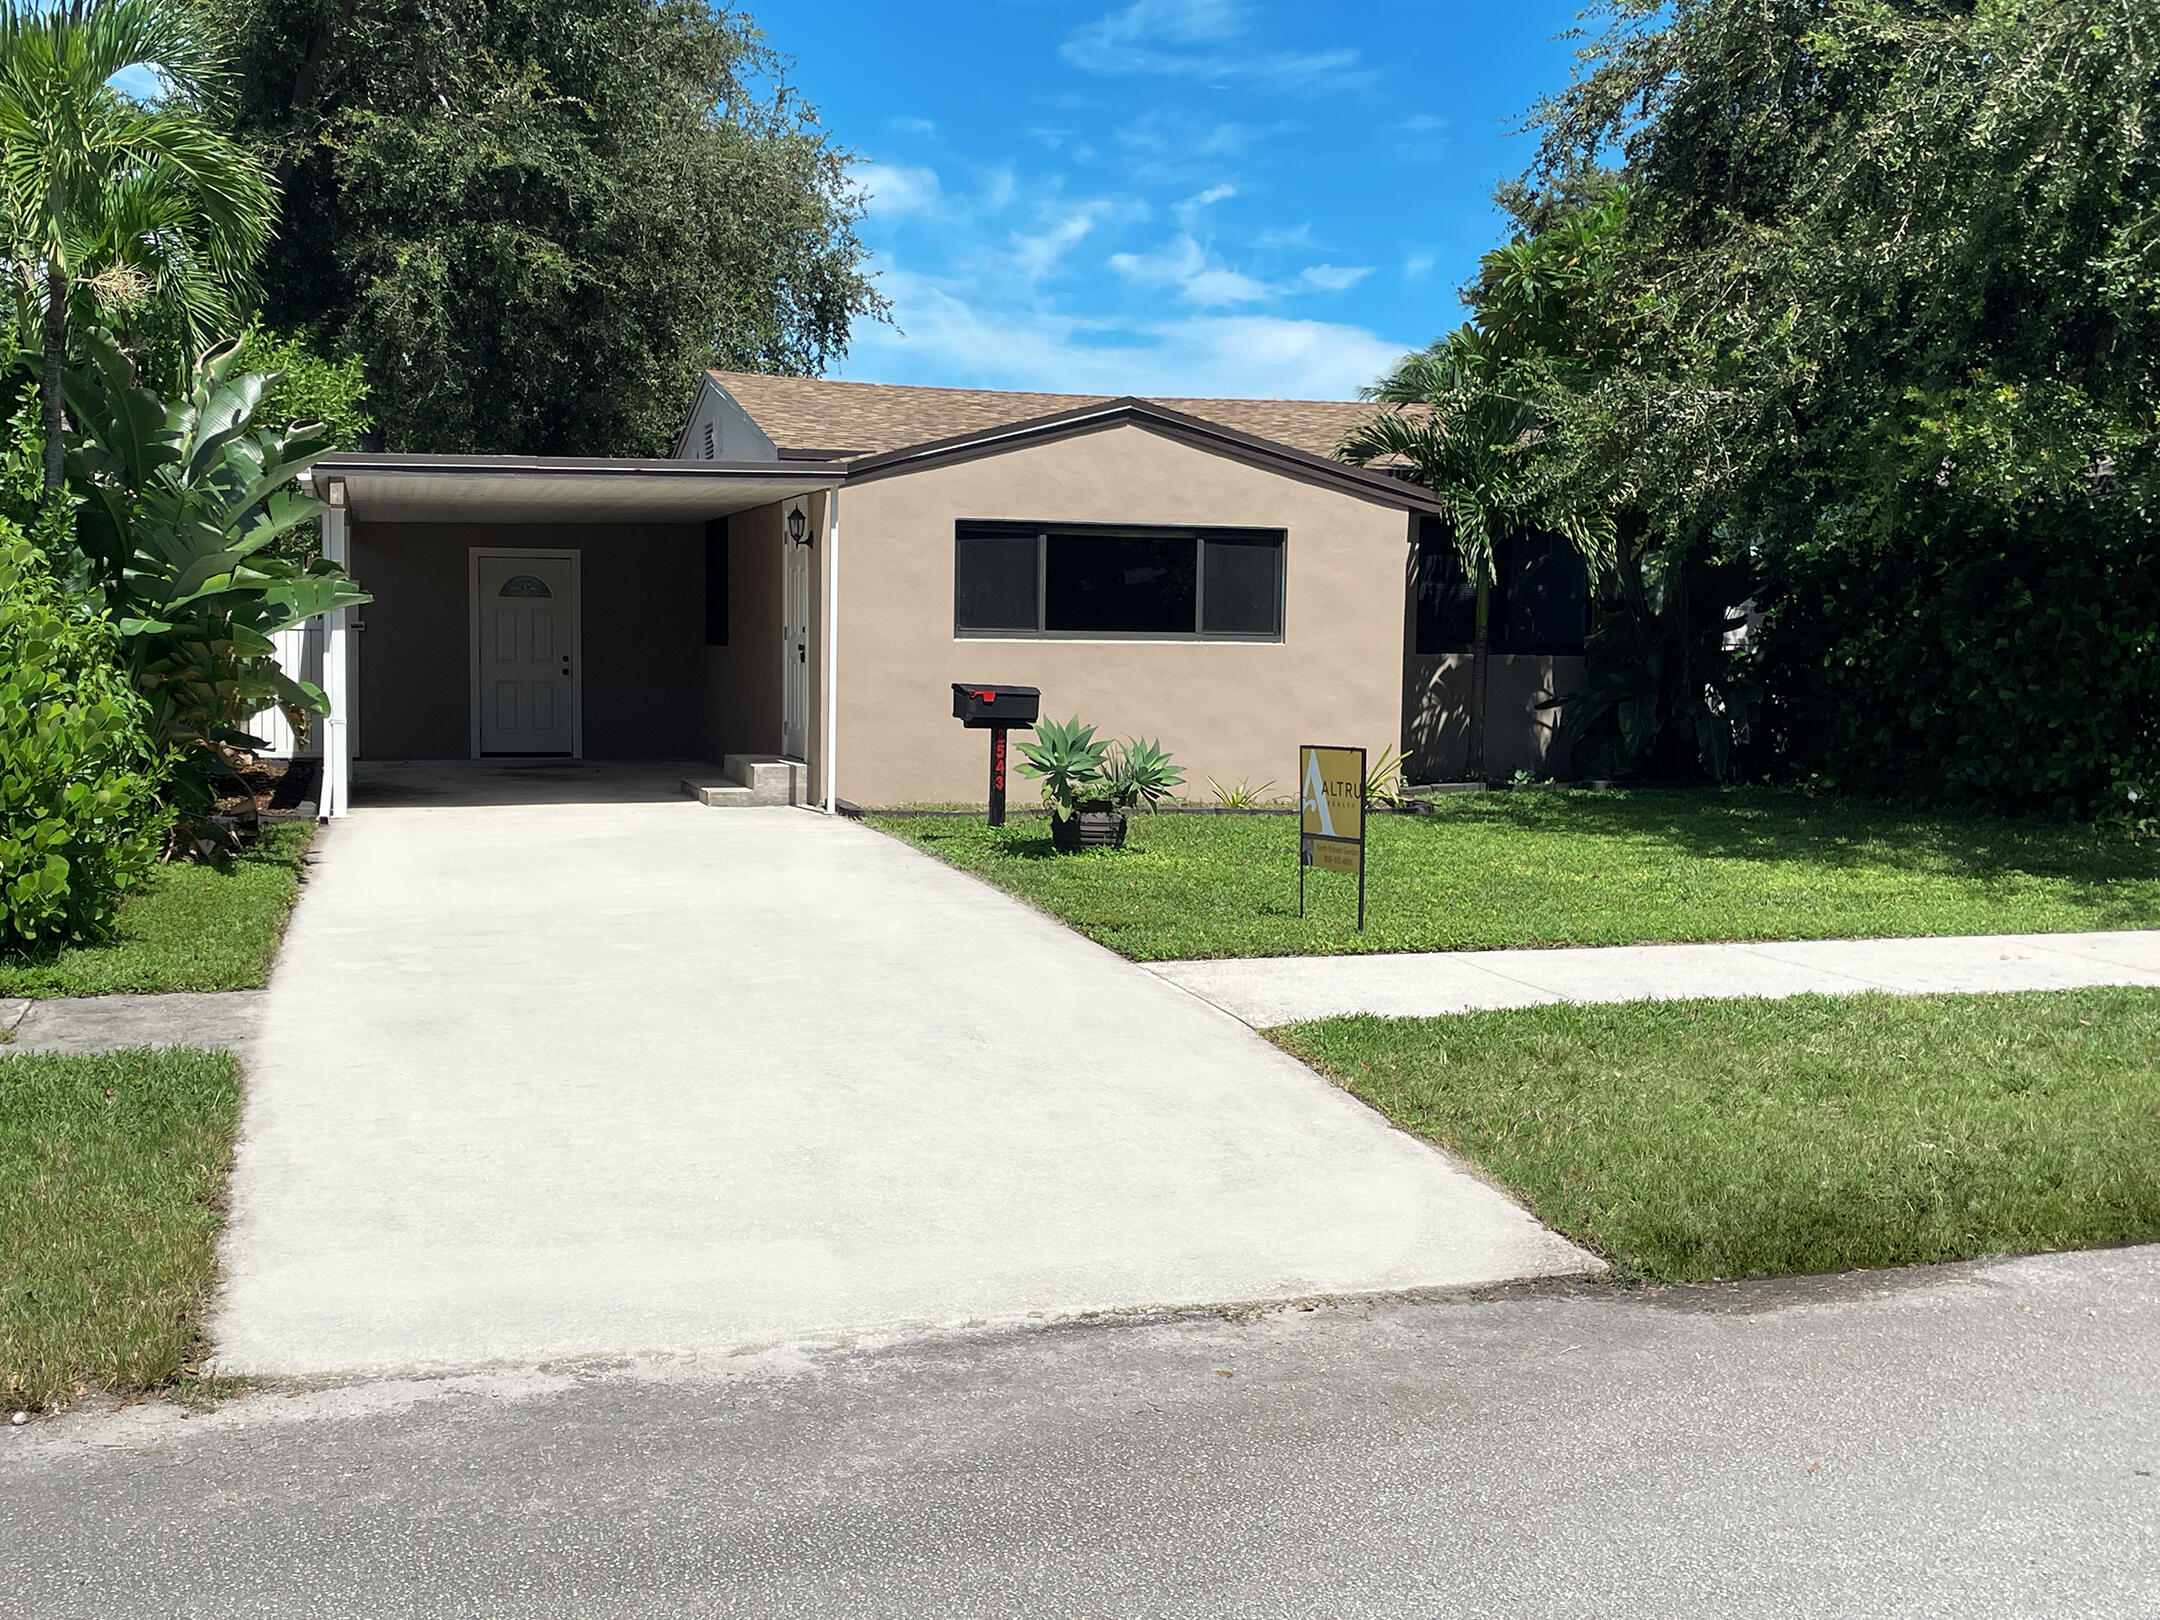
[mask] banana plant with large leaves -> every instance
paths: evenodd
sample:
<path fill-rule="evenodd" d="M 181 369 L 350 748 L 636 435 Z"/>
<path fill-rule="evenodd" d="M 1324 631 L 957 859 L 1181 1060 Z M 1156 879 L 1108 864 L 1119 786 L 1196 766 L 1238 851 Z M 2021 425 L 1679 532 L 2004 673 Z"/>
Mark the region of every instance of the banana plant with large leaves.
<path fill-rule="evenodd" d="M 316 615 L 370 600 L 339 567 L 287 539 L 323 509 L 297 489 L 296 477 L 333 445 L 322 424 L 302 424 L 282 432 L 256 426 L 256 415 L 276 373 L 239 372 L 234 343 L 212 350 L 197 364 L 186 399 L 169 406 L 141 383 L 131 359 L 100 332 L 83 336 L 85 363 L 67 376 L 67 405 L 77 429 L 68 457 L 70 484 L 81 499 L 76 528 L 85 563 L 120 625 L 135 679 L 151 706 L 155 738 L 176 754 L 172 793 L 177 810 L 196 819 L 209 812 L 240 751 L 264 746 L 244 728 L 249 717 L 275 705 L 299 727 L 328 708 L 321 688 L 288 676 L 277 664 L 273 636 Z"/>

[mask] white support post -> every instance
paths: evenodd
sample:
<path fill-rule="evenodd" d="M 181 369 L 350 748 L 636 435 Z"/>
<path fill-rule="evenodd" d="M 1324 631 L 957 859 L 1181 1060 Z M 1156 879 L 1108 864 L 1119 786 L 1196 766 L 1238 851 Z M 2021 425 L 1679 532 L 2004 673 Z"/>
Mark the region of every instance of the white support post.
<path fill-rule="evenodd" d="M 836 782 L 837 748 L 840 582 L 838 487 L 827 492 L 825 505 L 827 520 L 828 595 L 825 643 L 826 665 L 824 685 L 825 697 L 824 737 L 824 810 L 828 815 L 837 813 L 838 799 Z"/>
<path fill-rule="evenodd" d="M 317 814 L 324 819 L 341 818 L 349 814 L 350 754 L 349 609 L 339 608 L 324 615 L 322 684 L 330 712 L 323 720 L 323 764 Z M 321 515 L 322 548 L 324 557 L 344 568 L 349 565 L 348 514 L 341 501 L 325 507 Z"/>

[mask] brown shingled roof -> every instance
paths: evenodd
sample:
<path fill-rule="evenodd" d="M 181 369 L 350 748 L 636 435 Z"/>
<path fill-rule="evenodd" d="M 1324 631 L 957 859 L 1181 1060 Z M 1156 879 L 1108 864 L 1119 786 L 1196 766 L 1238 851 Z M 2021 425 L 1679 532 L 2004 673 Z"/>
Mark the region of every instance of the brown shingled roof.
<path fill-rule="evenodd" d="M 784 453 L 814 451 L 841 459 L 922 445 L 1107 402 L 1112 396 L 876 384 L 815 378 L 715 371 L 710 373 Z M 1344 433 L 1372 417 L 1374 405 L 1347 401 L 1159 398 L 1153 404 L 1328 458 Z"/>

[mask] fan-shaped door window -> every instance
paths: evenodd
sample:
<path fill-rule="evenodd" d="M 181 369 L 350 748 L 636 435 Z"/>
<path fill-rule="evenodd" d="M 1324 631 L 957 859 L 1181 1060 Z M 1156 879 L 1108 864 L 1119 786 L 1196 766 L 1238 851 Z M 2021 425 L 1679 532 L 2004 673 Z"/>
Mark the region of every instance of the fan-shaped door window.
<path fill-rule="evenodd" d="M 497 594 L 502 598 L 552 598 L 552 591 L 545 581 L 531 574 L 518 574 L 505 581 Z"/>

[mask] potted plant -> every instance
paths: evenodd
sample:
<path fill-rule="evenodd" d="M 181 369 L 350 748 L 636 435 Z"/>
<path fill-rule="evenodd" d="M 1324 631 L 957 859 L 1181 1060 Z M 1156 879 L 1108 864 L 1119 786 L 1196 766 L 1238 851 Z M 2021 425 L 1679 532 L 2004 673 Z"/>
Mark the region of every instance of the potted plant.
<path fill-rule="evenodd" d="M 1051 811 L 1053 847 L 1067 854 L 1090 848 L 1123 848 L 1127 830 L 1126 811 L 1139 804 L 1154 809 L 1183 781 L 1183 773 L 1156 742 L 1130 739 L 1116 745 L 1097 741 L 1094 727 L 1075 718 L 1041 725 L 1032 740 L 1021 743 L 1021 772 L 1042 781 L 1042 798 Z"/>
<path fill-rule="evenodd" d="M 1113 813 L 1105 773 L 1109 745 L 1096 740 L 1094 728 L 1074 717 L 1065 722 L 1041 722 L 1032 738 L 1019 743 L 1022 760 L 1018 768 L 1024 774 L 1040 780 L 1043 803 L 1051 810 L 1053 846 L 1061 852 L 1122 842 L 1122 833 L 1110 837 L 1104 819 Z M 1084 815 L 1089 836 L 1082 837 Z"/>

